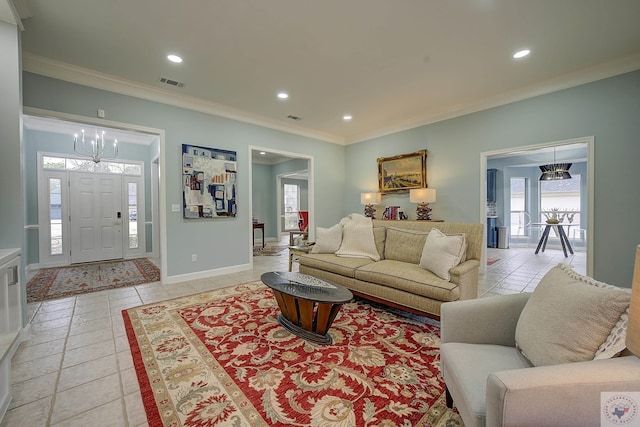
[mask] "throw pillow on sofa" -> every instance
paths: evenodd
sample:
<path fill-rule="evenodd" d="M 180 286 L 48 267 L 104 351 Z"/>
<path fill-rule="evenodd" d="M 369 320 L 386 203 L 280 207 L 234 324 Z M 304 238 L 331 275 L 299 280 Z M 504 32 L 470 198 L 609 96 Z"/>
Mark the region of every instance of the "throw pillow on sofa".
<path fill-rule="evenodd" d="M 419 266 L 430 271 L 445 280 L 450 280 L 450 275 L 449 270 L 460 263 L 466 248 L 465 236 L 463 234 L 447 235 L 443 233 L 437 228 L 432 228 L 426 239 L 420 260 Z"/>
<path fill-rule="evenodd" d="M 372 222 L 371 218 L 365 217 L 359 214 L 352 214 L 340 221 L 342 225 L 342 242 L 339 249 L 334 253 L 338 256 L 344 257 L 365 258 L 369 258 L 375 261 L 380 261 L 380 256 L 375 241 Z"/>
<path fill-rule="evenodd" d="M 618 321 L 628 308 L 630 303 L 630 290 L 607 285 L 573 272 L 570 266 L 559 265 L 553 268 L 542 278 L 522 311 L 516 327 L 516 346 L 529 361 L 536 366 L 553 365 L 572 362 L 593 360 L 598 350 L 605 341 Z"/>
<path fill-rule="evenodd" d="M 340 248 L 342 241 L 342 227 L 340 223 L 328 228 L 317 227 L 316 232 L 316 241 L 312 248 L 311 253 L 335 253 Z"/>

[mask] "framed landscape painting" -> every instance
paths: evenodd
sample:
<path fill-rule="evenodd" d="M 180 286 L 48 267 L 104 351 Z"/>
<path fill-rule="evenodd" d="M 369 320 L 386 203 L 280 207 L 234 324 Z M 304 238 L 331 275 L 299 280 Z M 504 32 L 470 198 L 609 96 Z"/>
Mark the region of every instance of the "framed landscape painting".
<path fill-rule="evenodd" d="M 426 179 L 426 168 L 427 150 L 420 150 L 420 151 L 412 153 L 377 159 L 378 167 L 378 192 L 383 193 L 406 192 L 413 188 L 425 188 L 427 184 Z"/>

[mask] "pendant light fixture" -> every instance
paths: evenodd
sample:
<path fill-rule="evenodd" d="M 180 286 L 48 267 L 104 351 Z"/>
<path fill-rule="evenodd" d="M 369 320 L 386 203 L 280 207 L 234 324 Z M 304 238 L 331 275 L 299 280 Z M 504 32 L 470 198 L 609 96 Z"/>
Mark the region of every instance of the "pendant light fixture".
<path fill-rule="evenodd" d="M 78 133 L 74 135 L 73 146 L 74 152 L 81 157 L 87 157 L 97 164 L 102 160 L 113 159 L 118 158 L 118 143 L 117 139 L 114 139 L 113 144 L 113 157 L 105 157 L 105 130 L 100 133 L 96 130 L 95 139 L 91 139 L 90 143 L 85 140 L 85 130 L 82 128 L 82 134 L 79 139 Z"/>
<path fill-rule="evenodd" d="M 553 180 L 558 180 L 571 179 L 571 176 L 569 172 L 572 163 L 555 163 L 556 146 L 553 149 L 553 163 L 539 166 L 542 173 L 539 179 L 540 181 Z"/>

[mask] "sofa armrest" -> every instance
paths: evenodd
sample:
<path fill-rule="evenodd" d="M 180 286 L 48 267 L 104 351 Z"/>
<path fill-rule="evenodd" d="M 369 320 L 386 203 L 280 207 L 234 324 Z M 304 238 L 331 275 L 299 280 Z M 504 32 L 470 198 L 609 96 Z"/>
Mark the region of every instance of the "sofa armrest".
<path fill-rule="evenodd" d="M 450 276 L 450 282 L 456 284 L 460 287 L 460 299 L 465 300 L 478 298 L 479 261 L 474 259 L 470 259 L 452 268 L 449 270 Z"/>
<path fill-rule="evenodd" d="M 490 375 L 487 380 L 486 403 L 486 426 L 499 426 L 528 425 L 599 426 L 601 417 L 601 392 L 627 392 L 640 390 L 640 358 L 631 356 L 608 359 L 497 372 Z"/>
<path fill-rule="evenodd" d="M 530 293 L 521 293 L 517 294 L 505 295 L 462 301 L 448 302 L 441 305 L 441 342 L 454 342 L 478 344 L 493 344 L 515 347 L 515 328 L 521 312 L 529 298 Z"/>

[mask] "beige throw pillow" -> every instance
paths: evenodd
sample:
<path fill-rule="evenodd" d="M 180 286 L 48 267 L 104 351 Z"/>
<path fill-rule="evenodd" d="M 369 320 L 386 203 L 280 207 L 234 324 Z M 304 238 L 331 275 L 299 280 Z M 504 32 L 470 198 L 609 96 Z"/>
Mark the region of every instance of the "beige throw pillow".
<path fill-rule="evenodd" d="M 342 241 L 342 227 L 339 223 L 329 228 L 316 227 L 316 243 L 312 247 L 311 253 L 335 253 L 340 248 Z"/>
<path fill-rule="evenodd" d="M 614 327 L 630 304 L 630 294 L 627 290 L 606 285 L 608 287 L 596 286 L 593 279 L 589 280 L 566 267 L 560 265 L 553 268 L 545 275 L 537 286 L 523 310 L 516 326 L 516 344 L 526 358 L 535 366 L 551 365 L 581 361 L 593 360 L 598 349 L 605 341 Z"/>
<path fill-rule="evenodd" d="M 369 258 L 375 261 L 380 261 L 380 256 L 375 242 L 372 222 L 370 218 L 357 214 L 352 214 L 341 221 L 342 227 L 342 242 L 339 249 L 335 253 L 338 257 Z"/>
<path fill-rule="evenodd" d="M 459 264 L 465 250 L 465 237 L 463 234 L 451 235 L 446 235 L 436 228 L 432 228 L 426 239 L 420 260 L 419 266 L 430 271 L 445 280 L 450 280 L 450 275 L 449 270 Z"/>
<path fill-rule="evenodd" d="M 620 317 L 608 336 L 595 353 L 594 359 L 605 359 L 617 356 L 626 348 L 626 332 L 628 324 L 629 308 L 627 308 Z M 630 290 L 620 288 L 597 281 L 590 277 L 579 274 L 573 270 L 573 266 L 565 264 L 559 264 L 558 267 L 564 271 L 569 276 L 574 279 L 579 280 L 593 286 L 611 289 L 621 289 L 625 292 L 631 292 Z"/>

